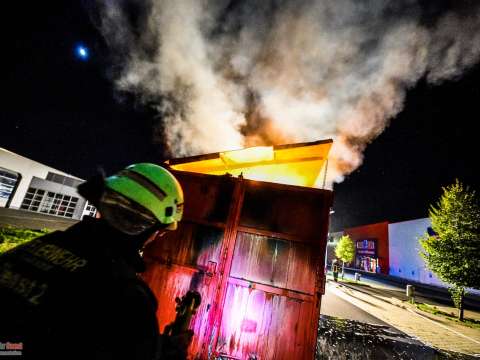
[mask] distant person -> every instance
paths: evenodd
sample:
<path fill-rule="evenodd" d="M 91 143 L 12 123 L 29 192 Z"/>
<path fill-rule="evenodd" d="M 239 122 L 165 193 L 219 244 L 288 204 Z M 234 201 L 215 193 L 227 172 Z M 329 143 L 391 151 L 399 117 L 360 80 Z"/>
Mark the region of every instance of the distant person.
<path fill-rule="evenodd" d="M 336 259 L 335 258 L 332 262 L 332 271 L 335 283 L 336 282 L 338 281 L 338 276 L 339 268 L 338 263 Z"/>
<path fill-rule="evenodd" d="M 33 240 L 6 253 L 0 259 L 0 344 L 10 343 L 21 349 L 24 359 L 147 359 L 164 358 L 159 349 L 159 331 L 156 317 L 157 303 L 153 293 L 137 274 L 146 269 L 140 253 L 145 244 L 163 232 L 175 229 L 183 214 L 183 194 L 180 184 L 169 171 L 157 165 L 146 163 L 132 165 L 107 179 L 100 175 L 79 186 L 78 192 L 96 206 L 101 215 L 99 219 L 88 217 L 62 232 L 58 231 Z M 163 352 L 167 346 L 171 358 L 185 359 L 186 349 L 191 338 L 190 332 L 173 340 L 163 341 Z"/>

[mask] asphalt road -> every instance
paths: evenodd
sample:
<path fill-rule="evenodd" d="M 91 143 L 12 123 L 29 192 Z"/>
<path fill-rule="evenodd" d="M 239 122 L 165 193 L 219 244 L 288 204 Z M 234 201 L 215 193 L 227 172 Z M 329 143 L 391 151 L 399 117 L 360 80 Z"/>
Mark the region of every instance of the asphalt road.
<path fill-rule="evenodd" d="M 339 318 L 359 321 L 367 323 L 381 325 L 385 325 L 390 326 L 390 325 L 375 317 L 371 315 L 365 311 L 345 300 L 341 298 L 336 295 L 330 290 L 330 286 L 327 281 L 325 294 L 322 298 L 321 307 L 321 314 L 322 314 Z"/>

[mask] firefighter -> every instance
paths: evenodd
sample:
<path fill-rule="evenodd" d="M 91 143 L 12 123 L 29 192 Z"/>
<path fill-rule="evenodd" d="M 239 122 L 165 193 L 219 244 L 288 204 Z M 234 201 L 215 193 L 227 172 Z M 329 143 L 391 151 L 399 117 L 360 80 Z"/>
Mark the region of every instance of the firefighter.
<path fill-rule="evenodd" d="M 332 262 L 332 271 L 335 283 L 336 282 L 338 281 L 338 274 L 339 268 L 338 264 L 337 259 L 333 259 Z"/>
<path fill-rule="evenodd" d="M 174 230 L 182 217 L 183 207 L 183 194 L 180 184 L 169 171 L 155 164 L 141 163 L 132 165 L 106 179 L 101 174 L 79 186 L 78 192 L 96 206 L 100 213 L 100 218 L 88 217 L 64 231 L 53 232 L 22 245 L 4 254 L 0 259 L 0 343 L 16 344 L 26 359 L 147 359 L 164 358 L 159 351 L 159 345 L 174 358 L 184 358 L 192 333 L 166 341 L 160 336 L 156 316 L 157 305 L 155 297 L 149 288 L 137 275 L 146 269 L 140 253 L 147 242 L 167 231 Z"/>

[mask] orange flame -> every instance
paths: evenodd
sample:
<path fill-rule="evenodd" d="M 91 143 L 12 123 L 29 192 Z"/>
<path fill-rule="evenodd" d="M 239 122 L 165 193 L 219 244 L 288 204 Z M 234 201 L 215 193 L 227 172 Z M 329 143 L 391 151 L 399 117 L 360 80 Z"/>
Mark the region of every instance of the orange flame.
<path fill-rule="evenodd" d="M 216 175 L 229 174 L 236 177 L 242 176 L 247 179 L 308 187 L 321 187 L 324 173 L 325 163 L 333 141 L 329 140 L 311 143 L 297 144 L 278 146 L 260 146 L 196 157 L 195 160 L 187 158 L 174 161 L 171 167 L 176 170 Z"/>

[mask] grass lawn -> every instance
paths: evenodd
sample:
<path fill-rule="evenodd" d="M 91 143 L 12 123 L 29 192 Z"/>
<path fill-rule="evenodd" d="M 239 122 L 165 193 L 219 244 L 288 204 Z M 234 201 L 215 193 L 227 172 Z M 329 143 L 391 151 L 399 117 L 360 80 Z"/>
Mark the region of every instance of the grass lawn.
<path fill-rule="evenodd" d="M 7 227 L 0 228 L 0 254 L 9 250 L 21 244 L 29 241 L 35 238 L 46 234 L 52 231 L 48 229 L 38 230 L 20 229 L 8 226 L 10 227 Z"/>
<path fill-rule="evenodd" d="M 464 318 L 463 322 L 459 321 L 456 313 L 449 313 L 441 310 L 434 306 L 422 303 L 419 303 L 415 304 L 418 309 L 432 314 L 441 316 L 458 323 L 472 328 L 480 329 L 480 321 L 468 318 Z"/>

